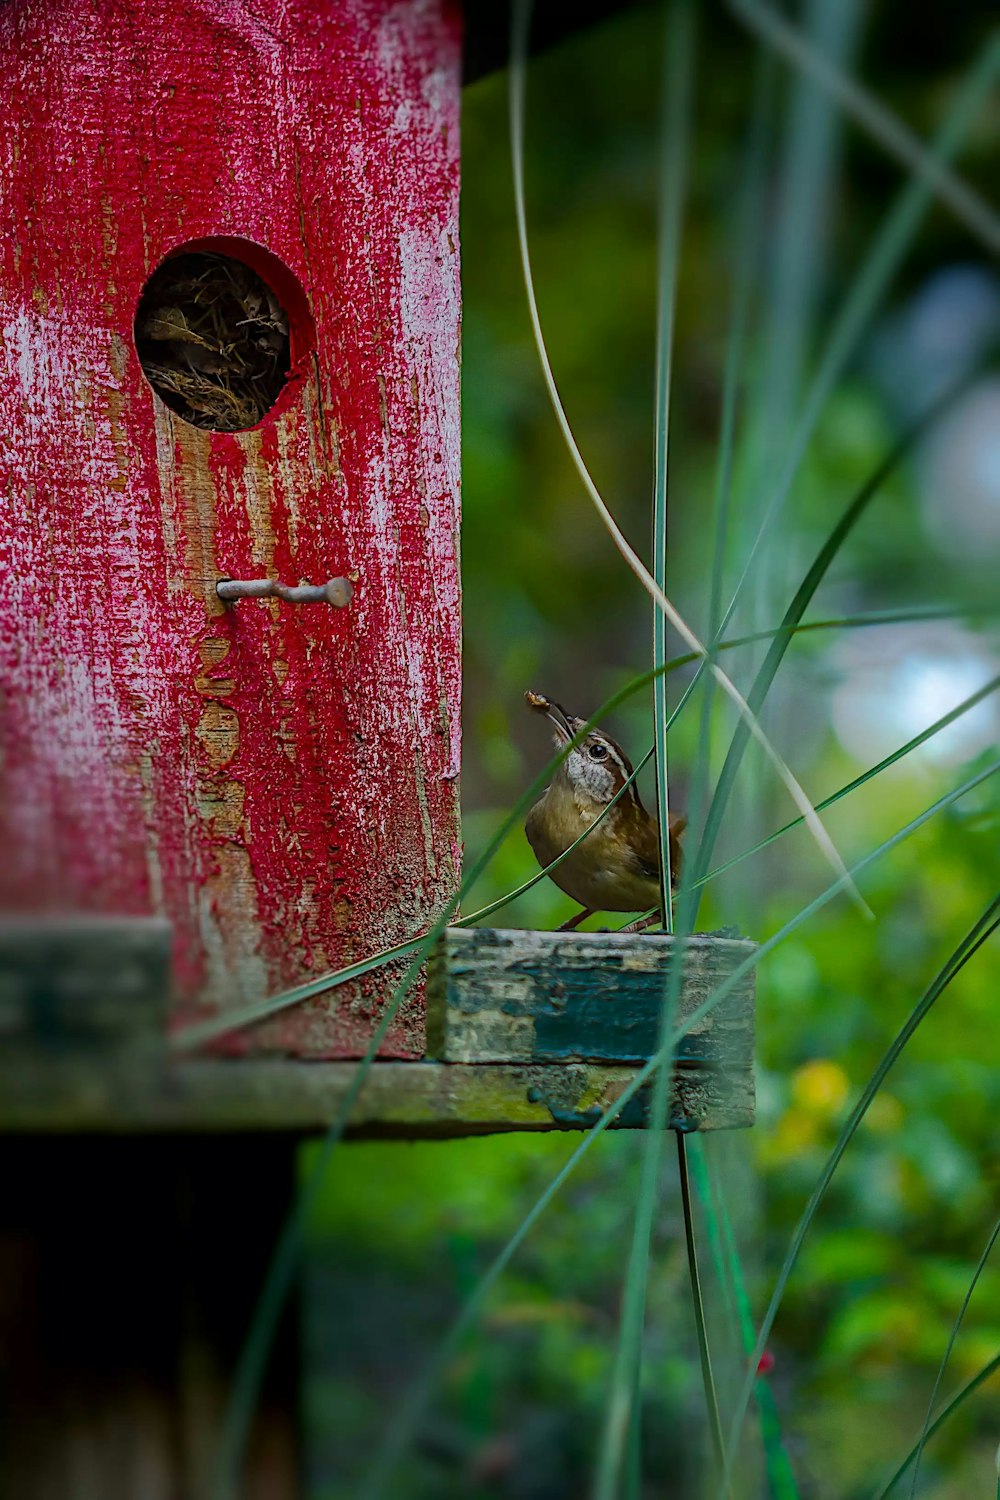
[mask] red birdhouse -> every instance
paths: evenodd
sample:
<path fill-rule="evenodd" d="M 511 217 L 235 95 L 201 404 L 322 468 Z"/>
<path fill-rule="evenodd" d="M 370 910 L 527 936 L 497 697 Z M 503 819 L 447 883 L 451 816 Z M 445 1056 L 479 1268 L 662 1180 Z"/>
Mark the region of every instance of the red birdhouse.
<path fill-rule="evenodd" d="M 6 123 L 0 139 L 0 434 L 3 682 L 0 907 L 27 915 L 165 917 L 171 926 L 174 1019 L 209 1015 L 350 963 L 424 930 L 458 884 L 460 609 L 457 544 L 459 493 L 458 16 L 446 0 L 259 0 L 251 7 L 224 0 L 55 0 L 39 5 L 13 0 L 0 13 Z M 363 1053 L 390 985 L 384 971 L 256 1029 L 244 1044 L 311 1056 L 352 1057 Z M 422 999 L 416 991 L 389 1030 L 383 1055 L 415 1058 L 424 1052 Z"/>
<path fill-rule="evenodd" d="M 232 1033 L 229 1057 L 190 1055 L 259 1002 L 427 932 L 458 888 L 460 735 L 458 122 L 461 65 L 459 15 L 449 0 L 5 0 L 0 6 L 0 571 L 0 1264 L 0 1443 L 9 1490 L 25 1500 L 211 1495 L 230 1388 L 245 1389 L 239 1355 L 268 1265 L 285 1267 L 298 1131 L 417 1135 L 588 1128 L 608 1109 L 623 1127 L 647 1123 L 646 1060 L 656 1046 L 673 940 L 616 934 L 445 932 L 432 958 L 430 1047 L 420 985 L 394 1016 L 362 1087 L 357 1058 L 368 1052 L 401 972 L 391 964 Z M 694 1032 L 672 1083 L 671 1121 L 679 1131 L 748 1125 L 752 1118 L 752 985 L 745 945 L 706 937 L 691 956 L 678 1006 Z M 295 1310 L 279 1331 L 242 1470 L 244 1500 L 292 1500 L 299 1492 Z M 505 59 L 505 7 L 470 7 L 469 75 Z M 741 981 L 719 1026 L 693 1013 L 721 974 Z M 591 1 L 541 18 L 545 35 L 614 7 Z"/>

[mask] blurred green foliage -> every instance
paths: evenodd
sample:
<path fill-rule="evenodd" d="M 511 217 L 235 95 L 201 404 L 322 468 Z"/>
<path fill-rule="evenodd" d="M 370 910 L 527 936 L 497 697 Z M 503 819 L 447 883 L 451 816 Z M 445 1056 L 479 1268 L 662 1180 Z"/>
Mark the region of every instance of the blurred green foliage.
<path fill-rule="evenodd" d="M 916 1437 L 947 1336 L 999 1203 L 1000 1036 L 996 1022 L 1000 953 L 994 939 L 945 992 L 893 1071 L 844 1159 L 792 1278 L 774 1333 L 772 1383 L 802 1496 L 863 1498 Z M 464 128 L 464 440 L 466 640 L 465 791 L 467 848 L 475 854 L 548 753 L 544 735 L 521 707 L 525 687 L 549 691 L 583 714 L 649 664 L 650 608 L 591 511 L 550 417 L 530 337 L 515 243 L 503 77 L 466 91 Z M 1000 884 L 1000 790 L 990 780 L 876 865 L 862 883 L 877 920 L 867 925 L 845 899 L 832 904 L 767 958 L 759 975 L 759 1123 L 752 1133 L 706 1146 L 735 1218 L 755 1315 L 760 1316 L 795 1224 L 852 1103 L 931 978 Z M 567 409 L 600 489 L 640 551 L 647 547 L 651 485 L 659 9 L 639 7 L 532 63 L 528 112 L 529 228 L 542 317 Z M 446 1144 L 357 1146 L 338 1152 L 310 1248 L 306 1323 L 314 1500 L 350 1497 L 390 1415 L 464 1296 L 576 1143 L 572 1139 L 515 1136 Z M 517 1258 L 457 1361 L 393 1493 L 401 1498 L 560 1500 L 586 1493 L 612 1353 L 642 1142 L 625 1134 L 601 1139 Z M 714 11 L 703 16 L 696 130 L 680 292 L 671 491 L 670 589 L 697 629 L 705 629 L 712 489 L 732 276 L 747 247 L 733 238 L 753 49 L 738 30 Z M 809 613 L 815 618 L 900 606 L 953 605 L 995 652 L 997 632 L 981 617 L 989 559 L 940 554 L 917 505 L 919 454 L 894 474 L 834 566 Z M 674 1174 L 667 1172 L 658 1216 L 643 1375 L 644 1495 L 697 1495 L 705 1442 Z M 783 579 L 795 580 L 899 432 L 903 416 L 872 364 L 870 339 L 828 404 L 775 540 Z M 951 6 L 946 26 L 892 2 L 861 28 L 857 67 L 919 133 L 931 133 L 984 33 L 985 16 L 972 4 Z M 845 673 L 838 631 L 794 642 L 768 705 L 767 726 L 817 800 L 863 769 L 832 734 L 831 700 Z M 811 357 L 901 174 L 853 130 L 837 150 L 807 357 Z M 699 921 L 767 937 L 829 882 L 822 859 L 801 828 L 711 884 Z M 970 772 L 917 754 L 836 806 L 826 823 L 848 861 L 859 858 Z M 920 1494 L 940 1500 L 990 1493 L 995 1430 L 988 1386 L 926 1451 Z M 942 209 L 932 211 L 879 323 L 886 327 L 938 267 L 977 261 L 977 250 Z M 717 860 L 792 816 L 786 798 L 751 749 Z M 953 1353 L 946 1393 L 1000 1349 L 1000 1264 L 985 1271 Z M 478 907 L 534 873 L 525 841 L 512 835 L 469 902 Z M 695 706 L 672 734 L 671 797 L 683 806 L 700 744 Z M 550 927 L 570 914 L 570 902 L 544 881 L 501 920 Z M 994 103 L 962 158 L 962 172 L 986 191 L 998 110 Z M 652 741 L 648 691 L 622 710 L 613 726 L 636 756 Z M 717 772 L 734 720 L 718 706 L 710 757 Z M 749 395 L 767 367 L 763 332 L 748 348 Z M 729 653 L 726 667 L 744 689 L 759 652 Z M 718 1333 L 734 1379 L 736 1341 L 730 1326 Z M 720 1325 L 726 1324 L 724 1293 L 705 1271 Z M 787 99 L 784 79 L 773 100 L 779 140 Z M 757 624 L 750 610 L 736 615 L 733 632 Z"/>

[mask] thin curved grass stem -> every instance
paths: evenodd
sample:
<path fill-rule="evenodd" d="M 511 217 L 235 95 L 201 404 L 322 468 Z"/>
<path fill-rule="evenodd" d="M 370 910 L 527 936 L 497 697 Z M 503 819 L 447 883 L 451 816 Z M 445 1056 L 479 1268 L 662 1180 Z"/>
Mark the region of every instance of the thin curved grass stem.
<path fill-rule="evenodd" d="M 882 462 L 857 493 L 840 517 L 818 552 L 787 608 L 782 624 L 790 627 L 799 623 L 834 559 L 878 492 L 883 481 L 916 440 L 968 385 L 973 376 L 966 375 L 946 390 L 904 432 Z M 694 881 L 696 886 L 707 871 L 729 802 L 737 774 L 750 737 L 748 721 L 737 723 L 714 793 L 699 846 Z M 791 633 L 780 633 L 772 642 L 751 686 L 749 700 L 755 713 L 761 710 L 790 643 Z"/>
<path fill-rule="evenodd" d="M 692 109 L 692 83 L 695 72 L 695 17 L 693 0 L 672 0 L 665 6 L 664 49 L 661 76 L 662 141 L 659 192 L 653 524 L 653 565 L 655 585 L 666 598 L 670 403 L 674 326 Z M 624 1280 L 618 1339 L 594 1481 L 594 1500 L 617 1500 L 630 1443 L 639 1445 L 641 1413 L 634 1398 L 641 1381 L 647 1290 L 653 1226 L 660 1185 L 663 1144 L 669 1108 L 671 1066 L 667 1058 L 653 1076 L 630 1247 Z M 654 603 L 652 626 L 653 701 L 657 807 L 660 849 L 660 910 L 666 931 L 673 931 L 672 876 L 670 857 L 667 737 L 669 725 L 666 691 L 666 614 Z M 679 963 L 665 985 L 658 1035 L 661 1044 L 668 1040 L 679 993 Z"/>
<path fill-rule="evenodd" d="M 946 1346 L 935 1377 L 914 1459 L 910 1487 L 910 1500 L 914 1500 L 921 1461 L 931 1424 L 933 1412 L 941 1385 L 954 1345 L 976 1286 L 1000 1233 L 1000 1218 L 998 1218 L 984 1247 L 951 1328 Z"/>
<path fill-rule="evenodd" d="M 747 555 L 735 589 L 718 631 L 725 630 L 732 618 L 759 551 L 785 503 L 820 416 L 835 385 L 841 377 L 896 274 L 932 198 L 925 180 L 909 182 L 891 207 L 834 320 L 797 422 L 786 460 Z M 989 96 L 1000 73 L 1000 36 L 996 36 L 970 69 L 930 149 L 935 161 L 943 165 L 958 151 L 975 116 Z"/>
<path fill-rule="evenodd" d="M 716 1467 L 722 1474 L 724 1458 L 724 1444 L 717 1390 L 711 1356 L 695 1234 L 692 1199 L 688 1168 L 686 1138 L 684 1133 L 678 1130 L 676 1135 L 680 1189 L 692 1300 L 701 1369 L 709 1420 L 709 1427 Z M 732 1500 L 732 1485 L 727 1479 L 725 1485 L 728 1500 Z"/>
<path fill-rule="evenodd" d="M 825 810 L 874 779 L 882 772 L 897 763 L 1000 689 L 1000 674 L 929 726 L 887 756 L 817 803 L 819 810 Z M 801 824 L 801 819 L 795 818 L 752 846 L 714 868 L 694 883 L 700 885 L 710 882 L 769 846 Z"/>
<path fill-rule="evenodd" d="M 789 1279 L 809 1229 L 844 1153 L 882 1084 L 912 1036 L 952 979 L 984 944 L 1000 924 L 1000 894 L 993 898 L 977 921 L 968 931 L 932 981 L 887 1050 L 851 1112 L 820 1175 L 794 1232 L 758 1333 L 733 1416 L 726 1453 L 726 1473 L 732 1472 L 743 1423 L 751 1397 L 756 1370 L 769 1338 Z"/>
<path fill-rule="evenodd" d="M 416 951 L 425 940 L 423 934 L 341 970 L 326 974 L 265 1001 L 183 1028 L 168 1038 L 168 1048 L 177 1053 L 194 1050 L 235 1031 L 262 1022 L 272 1016 Z M 908 742 L 816 805 L 825 810 L 938 733 L 1000 687 L 1000 678 L 994 679 Z M 476 911 L 455 919 L 455 926 L 469 926 L 486 918 L 521 896 L 557 868 L 587 834 L 583 835 L 562 855 L 512 891 Z M 801 818 L 796 818 L 748 849 L 715 868 L 692 884 L 704 885 L 765 848 L 802 823 Z M 851 621 L 816 621 L 798 628 L 802 630 L 843 626 Z M 692 680 L 670 717 L 671 725 L 679 715 L 695 685 Z M 653 754 L 651 749 L 634 768 L 637 776 Z M 691 653 L 668 664 L 668 668 L 695 660 Z M 649 673 L 637 681 L 636 687 L 647 684 Z M 859 624 L 885 623 L 881 620 L 852 622 Z M 733 646 L 745 643 L 746 638 L 728 643 Z"/>
<path fill-rule="evenodd" d="M 956 1394 L 931 1425 L 925 1436 L 925 1443 L 934 1436 L 961 1405 L 1000 1368 L 1000 1352 L 981 1368 Z M 893 1474 L 872 1496 L 872 1500 L 884 1500 L 889 1495 L 915 1458 L 918 1450 L 918 1443 L 914 1445 Z"/>
<path fill-rule="evenodd" d="M 780 53 L 796 70 L 807 75 L 839 104 L 877 143 L 955 215 L 961 224 L 994 254 L 1000 251 L 1000 219 L 985 199 L 952 171 L 869 90 L 829 61 L 809 40 L 770 8 L 753 0 L 729 0 L 730 9 L 765 43 Z"/>
<path fill-rule="evenodd" d="M 529 0 L 515 0 L 512 13 L 512 41 L 510 69 L 511 137 L 518 236 L 530 318 L 543 375 L 553 409 L 581 481 L 615 545 L 630 569 L 691 650 L 703 660 L 706 668 L 735 705 L 749 734 L 756 740 L 798 808 L 824 856 L 840 876 L 846 893 L 870 916 L 851 881 L 843 878 L 848 870 L 803 788 L 762 728 L 747 701 L 680 614 L 628 542 L 589 473 L 565 413 L 548 356 L 537 305 L 527 237 L 524 184 L 524 120 L 525 64 L 530 6 Z"/>
<path fill-rule="evenodd" d="M 997 677 L 873 766 L 816 804 L 818 810 L 824 811 L 929 740 L 1000 688 L 1000 677 Z M 455 925 L 467 926 L 486 919 L 524 895 L 552 873 L 594 830 L 652 758 L 653 747 L 638 761 L 633 774 L 591 826 L 563 853 L 520 885 L 484 907 L 457 919 Z M 799 815 L 752 846 L 712 869 L 691 885 L 704 886 L 767 847 L 803 823 Z M 941 615 L 921 611 L 917 613 L 896 613 L 875 619 L 849 619 L 809 622 L 790 628 L 796 633 L 819 629 L 892 623 L 915 619 L 952 617 L 953 610 Z M 693 679 L 667 720 L 668 731 L 684 709 L 696 683 Z M 773 632 L 757 632 L 752 636 L 721 644 L 720 650 L 757 639 L 773 639 Z M 696 658 L 690 653 L 667 666 L 688 663 Z M 652 915 L 652 909 L 643 915 Z"/>
<path fill-rule="evenodd" d="M 666 1047 L 660 1049 L 639 1069 L 613 1104 L 604 1110 L 483 1275 L 424 1370 L 411 1387 L 380 1449 L 380 1455 L 361 1491 L 361 1500 L 379 1500 L 396 1466 L 412 1440 L 433 1393 L 434 1385 L 463 1336 L 474 1323 L 490 1290 L 530 1230 L 583 1157 L 676 1048 L 680 1041 L 765 957 L 834 898 L 841 886 L 835 881 L 754 951 L 675 1029 Z M 1000 770 L 1000 758 L 941 797 L 855 864 L 851 874 L 858 875 L 914 833 L 945 807 L 952 805 Z"/>

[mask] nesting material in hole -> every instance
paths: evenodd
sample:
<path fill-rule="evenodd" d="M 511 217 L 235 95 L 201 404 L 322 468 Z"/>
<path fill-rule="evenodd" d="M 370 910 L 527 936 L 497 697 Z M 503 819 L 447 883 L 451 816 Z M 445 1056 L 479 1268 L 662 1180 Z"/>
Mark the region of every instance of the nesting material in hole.
<path fill-rule="evenodd" d="M 155 271 L 143 291 L 135 321 L 135 343 L 146 378 L 166 404 L 183 419 L 203 429 L 233 432 L 256 426 L 276 402 L 288 378 L 290 363 L 289 320 L 273 291 L 251 267 L 228 255 L 206 251 L 189 251 L 168 258 Z"/>

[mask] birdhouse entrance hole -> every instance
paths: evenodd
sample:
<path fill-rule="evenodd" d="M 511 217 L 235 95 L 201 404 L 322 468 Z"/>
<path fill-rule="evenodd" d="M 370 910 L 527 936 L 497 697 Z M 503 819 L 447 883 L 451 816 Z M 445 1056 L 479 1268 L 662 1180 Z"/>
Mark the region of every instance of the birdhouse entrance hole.
<path fill-rule="evenodd" d="M 295 378 L 295 366 L 312 346 L 312 324 L 304 292 L 292 272 L 272 255 L 247 241 L 201 241 L 180 247 L 161 262 L 145 284 L 138 306 L 134 326 L 135 345 L 146 379 L 167 406 L 187 422 L 204 429 L 231 433 L 255 427 L 274 409 Z"/>

